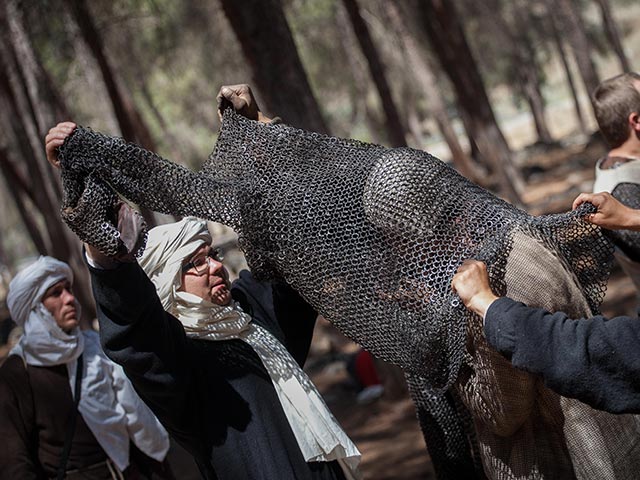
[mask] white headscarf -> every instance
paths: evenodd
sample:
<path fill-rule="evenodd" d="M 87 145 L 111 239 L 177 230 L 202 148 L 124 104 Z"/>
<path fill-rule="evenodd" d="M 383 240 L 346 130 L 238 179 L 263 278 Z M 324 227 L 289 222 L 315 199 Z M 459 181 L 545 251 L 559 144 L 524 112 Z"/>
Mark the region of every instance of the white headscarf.
<path fill-rule="evenodd" d="M 163 460 L 169 448 L 168 434 L 145 404 L 140 400 L 121 368 L 109 360 L 101 350 L 97 333 L 89 331 L 81 331 L 76 327 L 67 334 L 57 324 L 53 316 L 42 304 L 43 296 L 49 288 L 62 280 L 73 282 L 73 275 L 69 265 L 51 257 L 43 256 L 18 273 L 10 283 L 7 303 L 11 316 L 18 325 L 24 327 L 24 334 L 9 354 L 20 356 L 28 365 L 43 366 L 67 365 L 70 390 L 74 392 L 78 357 L 83 354 L 83 376 L 81 384 L 81 395 L 78 410 L 103 449 L 121 471 L 129 465 L 129 443 L 130 439 L 147 455 L 159 461 Z"/>
<path fill-rule="evenodd" d="M 325 461 L 338 460 L 348 479 L 360 477 L 357 469 L 361 454 L 336 421 L 312 383 L 283 345 L 267 330 L 253 323 L 250 316 L 233 300 L 228 306 L 219 306 L 191 294 L 179 291 L 181 283 L 181 269 L 183 262 L 203 245 L 211 244 L 212 239 L 205 222 L 187 216 L 179 222 L 157 227 L 149 231 L 146 248 L 139 262 L 155 286 L 164 309 L 180 319 L 188 336 L 206 340 L 240 339 L 250 344 L 260 358 L 270 377 L 301 451 L 306 461 Z"/>
<path fill-rule="evenodd" d="M 49 366 L 75 361 L 82 352 L 84 347 L 84 338 L 80 335 L 77 326 L 68 335 L 58 326 L 53 316 L 44 306 L 42 302 L 43 296 L 50 287 L 63 280 L 73 283 L 73 273 L 67 264 L 51 257 L 41 256 L 39 259 L 22 270 L 12 279 L 7 297 L 7 305 L 12 318 L 16 324 L 23 328 L 24 334 L 11 352 L 22 357 L 28 364 L 38 366 Z"/>
<path fill-rule="evenodd" d="M 179 222 L 158 226 L 150 230 L 144 252 L 138 262 L 155 286 L 164 309 L 171 312 L 175 302 L 175 293 L 181 284 L 181 268 L 184 260 L 193 254 L 203 245 L 211 245 L 212 239 L 205 223 L 192 217 L 186 217 Z"/>

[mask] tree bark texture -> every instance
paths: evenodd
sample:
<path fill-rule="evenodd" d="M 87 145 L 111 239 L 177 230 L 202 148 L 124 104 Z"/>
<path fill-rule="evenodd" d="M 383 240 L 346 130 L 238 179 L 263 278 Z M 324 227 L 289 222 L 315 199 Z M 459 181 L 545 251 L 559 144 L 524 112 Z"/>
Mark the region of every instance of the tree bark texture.
<path fill-rule="evenodd" d="M 279 0 L 246 0 L 242 2 L 235 0 L 221 0 L 222 7 L 238 39 L 245 57 L 253 72 L 253 81 L 264 98 L 269 112 L 282 117 L 285 122 L 299 128 L 328 134 L 328 129 L 322 117 L 320 109 L 315 99 L 299 56 L 281 4 Z"/>
<path fill-rule="evenodd" d="M 587 37 L 582 18 L 573 0 L 547 0 L 550 9 L 557 9 L 561 15 L 563 28 L 566 30 L 566 37 L 570 44 L 581 76 L 590 99 L 594 91 L 600 83 L 599 77 L 594 63 L 592 58 L 591 47 Z"/>
<path fill-rule="evenodd" d="M 347 12 L 353 28 L 354 33 L 360 45 L 363 54 L 367 60 L 371 76 L 379 94 L 386 118 L 386 128 L 388 136 L 392 146 L 406 146 L 405 129 L 401 122 L 399 113 L 392 96 L 391 89 L 386 78 L 385 69 L 377 49 L 374 44 L 367 26 L 360 13 L 360 9 L 356 0 L 343 0 L 342 2 Z"/>
<path fill-rule="evenodd" d="M 431 67 L 425 57 L 425 52 L 421 52 L 415 39 L 406 26 L 407 22 L 403 18 L 403 13 L 395 2 L 384 3 L 391 25 L 400 39 L 402 47 L 408 61 L 408 70 L 412 71 L 427 101 L 430 110 L 441 134 L 450 149 L 453 164 L 458 171 L 466 177 L 476 182 L 480 180 L 478 171 L 473 162 L 463 149 L 453 128 L 452 120 L 447 112 L 443 94 L 439 88 Z"/>
<path fill-rule="evenodd" d="M 497 123 L 483 83 L 453 3 L 441 0 L 425 0 L 415 4 L 420 14 L 420 20 L 430 41 L 433 50 L 454 87 L 460 108 L 466 110 L 474 138 L 484 158 L 491 162 L 492 170 L 497 177 L 500 193 L 513 203 L 520 203 L 520 195 L 524 188 L 524 182 L 520 173 L 512 162 L 510 149 Z"/>
<path fill-rule="evenodd" d="M 560 32 L 560 27 L 556 12 L 547 5 L 547 13 L 551 20 L 551 28 L 558 53 L 564 69 L 574 106 L 576 116 L 581 133 L 586 134 L 585 119 L 584 114 L 579 99 L 573 75 L 563 43 Z"/>
<path fill-rule="evenodd" d="M 600 8 L 602 17 L 603 26 L 608 39 L 620 63 L 623 72 L 629 72 L 633 70 L 625 53 L 618 27 L 612 14 L 610 5 L 608 0 L 596 0 Z"/>

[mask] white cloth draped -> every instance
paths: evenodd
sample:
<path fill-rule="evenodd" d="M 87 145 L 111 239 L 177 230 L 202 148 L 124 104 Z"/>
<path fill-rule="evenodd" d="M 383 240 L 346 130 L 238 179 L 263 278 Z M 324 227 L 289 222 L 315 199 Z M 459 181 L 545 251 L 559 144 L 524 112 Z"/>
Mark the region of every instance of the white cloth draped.
<path fill-rule="evenodd" d="M 593 193 L 606 192 L 611 193 L 619 183 L 633 183 L 640 184 L 640 160 L 636 159 L 623 163 L 609 169 L 601 169 L 602 162 L 606 159 L 603 158 L 597 162 L 595 169 L 595 179 L 593 189 Z"/>
<path fill-rule="evenodd" d="M 81 384 L 81 394 L 78 410 L 103 450 L 122 472 L 129 464 L 129 440 L 133 441 L 140 450 L 155 460 L 162 461 L 166 456 L 169 446 L 168 434 L 149 409 L 136 394 L 121 368 L 109 360 L 102 351 L 97 333 L 74 328 L 70 333 L 66 333 L 57 325 L 53 315 L 42 305 L 42 298 L 47 289 L 62 280 L 74 281 L 69 265 L 50 257 L 40 257 L 37 261 L 24 269 L 12 280 L 7 298 L 7 305 L 14 321 L 24 328 L 24 335 L 10 353 L 21 357 L 26 364 L 37 366 L 50 366 L 66 364 L 70 387 L 74 391 L 78 356 L 83 355 L 83 376 Z"/>
<path fill-rule="evenodd" d="M 212 240 L 205 222 L 188 217 L 177 223 L 158 227 L 150 231 L 145 251 L 139 262 L 155 285 L 164 308 L 180 320 L 188 336 L 206 340 L 240 339 L 249 344 L 259 356 L 269 375 L 297 442 L 306 461 L 339 461 L 348 478 L 360 478 L 357 469 L 360 460 L 360 452 L 336 421 L 314 386 L 283 345 L 269 332 L 251 321 L 251 317 L 234 302 L 227 306 L 219 306 L 188 293 L 179 291 L 181 275 L 181 266 L 184 260 L 204 244 L 210 244 Z"/>

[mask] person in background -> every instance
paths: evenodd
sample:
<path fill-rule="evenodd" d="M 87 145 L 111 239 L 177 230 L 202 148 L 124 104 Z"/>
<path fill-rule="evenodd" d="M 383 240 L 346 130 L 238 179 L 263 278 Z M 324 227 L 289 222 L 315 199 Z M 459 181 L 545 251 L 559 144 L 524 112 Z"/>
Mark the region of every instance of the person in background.
<path fill-rule="evenodd" d="M 106 357 L 100 346 L 97 332 L 79 329 L 79 306 L 72 292 L 73 273 L 67 264 L 51 257 L 43 256 L 19 272 L 10 283 L 7 304 L 13 319 L 25 332 L 0 369 L 0 438 L 4 439 L 0 452 L 0 470 L 3 478 L 26 479 L 64 478 L 69 479 L 109 479 L 174 478 L 164 461 L 169 447 L 168 434 L 145 404 L 141 401 L 121 368 Z"/>
<path fill-rule="evenodd" d="M 640 73 L 628 72 L 603 81 L 592 94 L 595 114 L 601 133 L 610 149 L 606 156 L 598 160 L 595 167 L 595 180 L 592 192 L 609 192 L 632 208 L 640 208 Z M 626 234 L 625 239 L 616 242 L 615 258 L 632 280 L 638 292 L 640 292 L 640 262 L 638 236 Z"/>

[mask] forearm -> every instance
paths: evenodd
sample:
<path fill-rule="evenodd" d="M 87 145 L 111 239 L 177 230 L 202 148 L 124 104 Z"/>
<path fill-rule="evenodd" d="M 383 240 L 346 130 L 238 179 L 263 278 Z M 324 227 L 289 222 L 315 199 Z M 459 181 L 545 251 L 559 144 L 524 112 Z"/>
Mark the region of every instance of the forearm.
<path fill-rule="evenodd" d="M 622 317 L 607 320 L 600 316 L 589 319 L 570 319 L 561 312 L 552 314 L 542 309 L 531 308 L 507 298 L 500 298 L 489 307 L 485 320 L 485 334 L 490 344 L 510 360 L 514 366 L 541 375 L 550 388 L 567 397 L 576 398 L 597 408 L 615 412 L 640 412 L 640 386 L 637 381 L 640 370 L 640 355 L 637 351 L 637 342 L 640 337 L 640 322 L 636 318 Z"/>
<path fill-rule="evenodd" d="M 164 398 L 170 399 L 177 391 L 181 391 L 189 370 L 186 365 L 184 352 L 186 339 L 182 326 L 162 308 L 154 287 L 137 263 L 128 263 L 109 270 L 90 268 L 100 327 L 101 342 L 105 352 L 111 359 L 122 366 L 138 392 L 147 401 L 151 395 L 154 403 L 162 403 Z"/>

